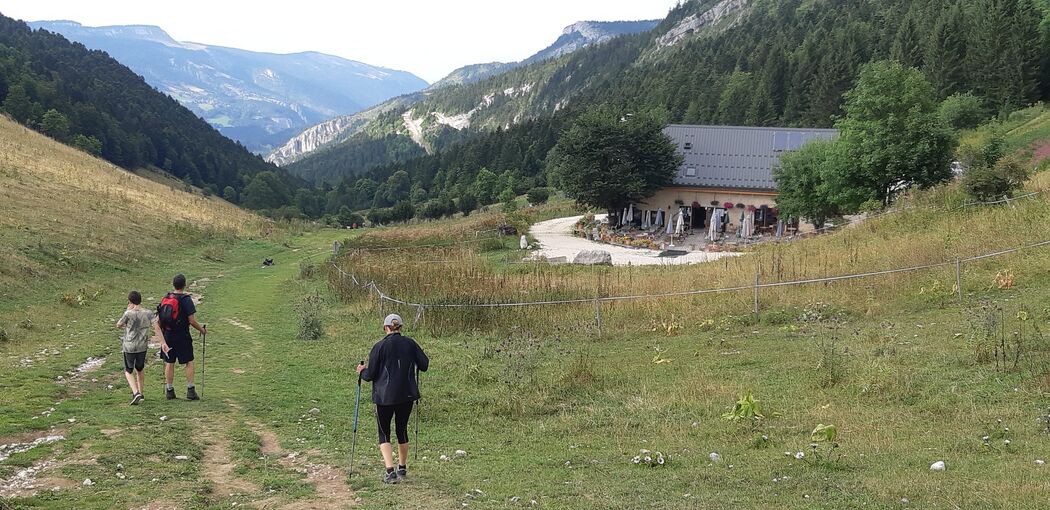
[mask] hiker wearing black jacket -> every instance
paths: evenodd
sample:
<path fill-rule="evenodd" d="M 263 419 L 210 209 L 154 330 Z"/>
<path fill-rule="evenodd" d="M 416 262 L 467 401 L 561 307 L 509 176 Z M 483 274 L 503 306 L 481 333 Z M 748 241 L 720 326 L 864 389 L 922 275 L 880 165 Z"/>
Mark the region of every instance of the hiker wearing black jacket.
<path fill-rule="evenodd" d="M 374 345 L 370 353 L 367 365 L 358 365 L 357 370 L 362 379 L 373 383 L 372 400 L 375 405 L 379 432 L 379 445 L 386 467 L 386 473 L 383 479 L 384 483 L 397 483 L 407 476 L 407 461 L 409 452 L 408 425 L 414 402 L 420 398 L 417 376 L 418 371 L 426 372 L 429 367 L 429 358 L 414 340 L 400 334 L 403 322 L 400 316 L 391 313 L 384 320 L 385 337 Z M 398 448 L 399 463 L 395 472 L 392 447 L 390 440 L 392 418 L 394 422 Z"/>

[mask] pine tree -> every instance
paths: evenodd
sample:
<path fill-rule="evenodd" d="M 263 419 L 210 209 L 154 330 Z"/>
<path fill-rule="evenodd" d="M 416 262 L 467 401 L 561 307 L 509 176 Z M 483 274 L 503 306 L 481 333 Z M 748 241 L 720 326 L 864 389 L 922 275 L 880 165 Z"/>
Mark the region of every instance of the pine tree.
<path fill-rule="evenodd" d="M 939 15 L 928 40 L 924 61 L 924 71 L 940 97 L 946 97 L 964 90 L 967 78 L 967 42 L 968 26 L 965 14 L 960 3 L 955 3 Z"/>

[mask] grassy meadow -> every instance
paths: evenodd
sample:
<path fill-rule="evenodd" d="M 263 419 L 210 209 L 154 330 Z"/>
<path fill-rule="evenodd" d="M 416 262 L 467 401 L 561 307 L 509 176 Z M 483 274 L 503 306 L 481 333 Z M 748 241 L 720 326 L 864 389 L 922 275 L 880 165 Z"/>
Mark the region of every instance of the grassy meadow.
<path fill-rule="evenodd" d="M 336 265 L 396 297 L 426 303 L 490 303 L 636 295 L 739 286 L 810 278 L 944 262 L 1049 239 L 1050 198 L 1044 194 L 1003 206 L 958 207 L 967 201 L 952 185 L 906 198 L 895 212 L 823 237 L 757 247 L 748 255 L 693 267 L 584 268 L 524 263 L 515 238 L 494 238 L 491 230 L 506 221 L 516 226 L 567 212 L 563 203 L 515 214 L 479 213 L 465 218 L 367 231 L 266 231 L 257 218 L 222 205 L 188 208 L 208 215 L 180 228 L 165 219 L 186 206 L 157 214 L 152 204 L 195 204 L 204 198 L 116 170 L 29 133 L 13 154 L 0 156 L 0 190 L 28 183 L 5 197 L 0 233 L 5 259 L 0 297 L 0 445 L 59 435 L 63 438 L 0 459 L 0 507 L 57 509 L 378 508 L 1043 508 L 1050 495 L 1048 469 L 1050 386 L 1050 251 L 1044 247 L 962 265 L 962 301 L 956 296 L 954 267 L 842 282 L 760 290 L 760 315 L 753 314 L 752 291 L 600 303 L 602 328 L 597 328 L 594 303 L 502 309 L 429 309 L 407 331 L 429 352 L 433 368 L 422 377 L 422 419 L 407 482 L 384 487 L 366 382 L 353 476 L 348 479 L 357 363 L 380 337 L 381 315 L 395 310 L 411 321 L 419 310 L 382 301 L 350 283 L 327 262 L 333 240 L 347 243 Z M 201 402 L 163 401 L 161 368 L 150 351 L 145 404 L 131 408 L 121 372 L 116 320 L 132 287 L 157 300 L 175 272 L 185 272 L 202 298 L 198 317 L 210 327 Z M 141 206 L 121 210 L 97 182 L 109 174 L 143 188 Z M 68 178 L 61 207 L 31 190 L 53 180 L 40 172 L 66 164 Z M 663 466 L 632 462 L 643 449 L 664 454 Z M 42 255 L 39 246 L 61 245 L 77 263 Z M 759 407 L 744 404 L 734 420 L 724 417 L 750 391 Z M 1050 187 L 1048 174 L 1037 174 L 1028 185 L 1035 192 Z M 817 425 L 834 425 L 836 437 L 811 435 Z M 138 221 L 139 238 L 119 221 L 130 215 Z M 272 268 L 259 267 L 265 256 L 277 260 Z"/>

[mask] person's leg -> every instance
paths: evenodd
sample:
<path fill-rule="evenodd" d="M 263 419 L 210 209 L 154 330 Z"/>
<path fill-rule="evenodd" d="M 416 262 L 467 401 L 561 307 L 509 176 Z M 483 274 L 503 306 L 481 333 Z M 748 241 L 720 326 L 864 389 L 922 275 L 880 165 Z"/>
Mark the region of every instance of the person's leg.
<path fill-rule="evenodd" d="M 137 380 L 133 374 L 134 366 L 134 355 L 127 352 L 123 353 L 124 369 L 125 376 L 133 395 L 138 393 L 139 389 L 137 386 Z"/>
<path fill-rule="evenodd" d="M 138 370 L 137 373 L 138 384 L 139 394 L 143 394 L 145 378 L 144 374 L 144 370 Z"/>
<path fill-rule="evenodd" d="M 133 395 L 138 393 L 141 391 L 138 387 L 138 380 L 132 372 L 125 370 L 125 376 L 128 383 L 131 391 Z"/>
<path fill-rule="evenodd" d="M 376 411 L 377 423 L 378 427 L 379 447 L 384 460 L 385 466 L 389 472 L 393 470 L 394 464 L 392 446 L 390 441 L 391 427 L 391 421 L 394 416 L 394 406 L 384 406 L 376 405 Z"/>
<path fill-rule="evenodd" d="M 186 382 L 187 386 L 190 387 L 194 386 L 194 375 L 195 371 L 194 366 L 194 361 L 190 361 L 185 364 Z"/>
<path fill-rule="evenodd" d="M 413 406 L 413 402 L 409 402 L 396 406 L 395 411 L 395 429 L 398 442 L 399 458 L 399 469 L 405 469 L 407 466 L 407 461 L 409 453 L 409 442 L 408 425 Z"/>
<path fill-rule="evenodd" d="M 165 381 L 167 388 L 171 388 L 173 384 L 174 374 L 174 362 L 165 362 L 164 373 Z"/>

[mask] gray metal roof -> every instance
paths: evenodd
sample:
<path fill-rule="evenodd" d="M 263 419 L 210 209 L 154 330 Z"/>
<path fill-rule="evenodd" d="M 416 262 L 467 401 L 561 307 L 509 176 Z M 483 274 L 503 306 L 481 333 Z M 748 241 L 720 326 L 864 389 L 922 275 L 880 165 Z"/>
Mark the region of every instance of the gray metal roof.
<path fill-rule="evenodd" d="M 772 172 L 783 152 L 795 150 L 811 139 L 831 139 L 837 135 L 837 129 L 814 129 L 684 125 L 669 125 L 663 130 L 673 141 L 685 160 L 673 181 L 675 185 L 744 190 L 775 191 L 776 187 Z"/>

